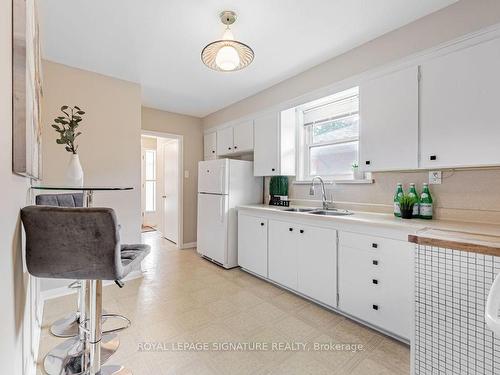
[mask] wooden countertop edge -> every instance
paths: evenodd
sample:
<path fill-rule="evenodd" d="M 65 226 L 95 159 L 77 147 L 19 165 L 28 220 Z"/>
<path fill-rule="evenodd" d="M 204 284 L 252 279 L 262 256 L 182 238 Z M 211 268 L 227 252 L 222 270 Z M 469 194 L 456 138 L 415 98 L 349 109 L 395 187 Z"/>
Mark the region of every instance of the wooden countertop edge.
<path fill-rule="evenodd" d="M 449 239 L 428 237 L 417 235 L 408 235 L 408 241 L 415 244 L 427 246 L 431 246 L 450 249 L 483 254 L 485 255 L 500 256 L 500 247 L 489 246 L 476 243 L 469 242 L 455 241 Z"/>

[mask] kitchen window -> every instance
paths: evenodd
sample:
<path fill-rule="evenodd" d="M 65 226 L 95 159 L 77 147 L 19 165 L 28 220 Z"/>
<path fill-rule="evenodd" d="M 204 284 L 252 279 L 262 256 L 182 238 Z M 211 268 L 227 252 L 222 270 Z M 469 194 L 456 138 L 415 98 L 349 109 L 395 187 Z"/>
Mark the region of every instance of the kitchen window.
<path fill-rule="evenodd" d="M 149 149 L 151 150 L 145 150 L 144 155 L 144 178 L 145 200 L 145 212 L 152 212 L 156 211 L 156 150 Z"/>
<path fill-rule="evenodd" d="M 353 173 L 352 166 L 358 159 L 359 129 L 359 89 L 355 87 L 298 108 L 300 146 L 298 154 L 299 180 L 310 181 L 314 176 L 318 175 L 328 180 L 340 180 L 353 179 Z"/>

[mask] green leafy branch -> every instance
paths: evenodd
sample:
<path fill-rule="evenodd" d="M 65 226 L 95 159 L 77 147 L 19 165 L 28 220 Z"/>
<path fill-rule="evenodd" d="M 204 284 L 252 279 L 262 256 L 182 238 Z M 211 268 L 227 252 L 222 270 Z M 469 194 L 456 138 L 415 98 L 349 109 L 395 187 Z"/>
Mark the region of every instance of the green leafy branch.
<path fill-rule="evenodd" d="M 54 124 L 50 125 L 59 133 L 59 138 L 55 140 L 57 144 L 65 145 L 65 150 L 74 154 L 77 154 L 78 147 L 75 143 L 76 138 L 83 133 L 76 131 L 83 119 L 82 117 L 85 113 L 82 109 L 77 106 L 71 107 L 63 105 L 60 110 L 65 116 L 59 116 L 54 119 Z"/>

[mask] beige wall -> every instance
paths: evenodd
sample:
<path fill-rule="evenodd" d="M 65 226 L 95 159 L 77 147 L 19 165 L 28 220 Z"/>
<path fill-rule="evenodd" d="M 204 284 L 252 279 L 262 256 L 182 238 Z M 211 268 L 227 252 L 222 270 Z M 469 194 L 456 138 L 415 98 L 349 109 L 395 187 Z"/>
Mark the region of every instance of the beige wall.
<path fill-rule="evenodd" d="M 12 81 L 11 58 L 12 39 L 11 26 L 11 1 L 2 1 L 0 5 L 0 44 L 1 48 L 0 59 L 0 118 L 0 180 L 2 196 L 1 201 L 0 250 L 3 258 L 0 264 L 0 272 L 2 276 L 0 284 L 0 300 L 2 304 L 0 311 L 0 321 L 2 325 L 2 332 L 0 336 L 0 352 L 1 374 L 22 374 L 23 368 L 23 349 L 22 345 L 23 329 L 29 330 L 29 324 L 24 324 L 24 315 L 28 313 L 26 286 L 27 279 L 23 272 L 21 238 L 21 225 L 19 217 L 19 210 L 26 205 L 27 197 L 28 179 L 12 174 L 12 113 L 11 109 L 12 102 L 11 79 Z M 29 360 L 29 351 L 25 356 Z"/>
<path fill-rule="evenodd" d="M 43 60 L 44 94 L 42 115 L 43 125 L 43 183 L 53 184 L 64 183 L 66 169 L 70 156 L 63 146 L 56 144 L 57 133 L 51 128 L 52 120 L 59 115 L 59 109 L 62 105 L 79 106 L 87 113 L 79 129 L 83 134 L 78 138 L 80 160 L 84 171 L 84 185 L 119 186 L 132 186 L 134 191 L 96 192 L 94 206 L 110 206 L 115 209 L 122 228 L 120 233 L 123 243 L 140 243 L 141 208 L 140 199 L 141 167 L 140 135 L 141 111 L 141 93 L 139 85 L 90 72 Z"/>
<path fill-rule="evenodd" d="M 197 219 L 197 178 L 198 162 L 203 159 L 203 139 L 201 119 L 194 117 L 167 112 L 146 107 L 142 107 L 142 130 L 161 132 L 179 135 L 183 135 L 183 157 L 184 171 L 189 171 L 189 178 L 184 178 L 183 201 L 183 242 L 188 243 L 195 242 L 197 235 L 196 231 Z"/>
<path fill-rule="evenodd" d="M 482 28 L 500 22 L 500 0 L 462 0 L 461 1 L 378 38 L 346 53 L 325 62 L 296 76 L 275 85 L 257 94 L 207 116 L 203 119 L 204 129 L 218 125 L 293 99 L 310 92 L 390 62 L 424 50 Z"/>

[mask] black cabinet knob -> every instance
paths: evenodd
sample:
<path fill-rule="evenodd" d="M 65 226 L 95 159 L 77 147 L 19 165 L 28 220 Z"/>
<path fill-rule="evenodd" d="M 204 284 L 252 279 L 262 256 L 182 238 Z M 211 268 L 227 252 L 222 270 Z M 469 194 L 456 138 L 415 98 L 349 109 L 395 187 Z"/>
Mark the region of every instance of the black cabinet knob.
<path fill-rule="evenodd" d="M 370 165 L 372 163 L 370 162 L 372 161 L 369 160 L 365 161 L 366 166 L 367 165 Z"/>
<path fill-rule="evenodd" d="M 208 173 L 211 171 L 209 170 L 205 171 Z"/>
<path fill-rule="evenodd" d="M 372 243 L 372 248 L 378 248 L 378 244 L 376 243 Z"/>
<path fill-rule="evenodd" d="M 273 173 L 275 170 L 275 168 L 272 168 Z"/>
<path fill-rule="evenodd" d="M 372 283 L 374 284 L 378 284 L 378 280 L 376 279 L 372 279 Z"/>
<path fill-rule="evenodd" d="M 300 233 L 304 233 L 304 230 L 302 229 L 301 228 Z"/>
<path fill-rule="evenodd" d="M 231 150 L 231 147 L 228 147 L 228 150 Z"/>
<path fill-rule="evenodd" d="M 435 155 L 430 155 L 429 159 L 432 161 L 436 161 L 437 160 L 437 156 Z"/>
<path fill-rule="evenodd" d="M 374 265 L 378 265 L 378 260 L 373 260 L 372 263 Z"/>
<path fill-rule="evenodd" d="M 264 226 L 264 223 L 262 222 L 259 224 L 262 226 Z"/>
<path fill-rule="evenodd" d="M 215 150 L 212 150 L 212 153 L 215 153 Z"/>
<path fill-rule="evenodd" d="M 289 228 L 290 233 L 292 230 L 293 232 L 293 228 Z"/>
<path fill-rule="evenodd" d="M 374 310 L 378 310 L 379 308 L 379 306 L 375 304 L 373 304 L 372 307 Z"/>
<path fill-rule="evenodd" d="M 237 146 L 234 146 L 234 149 L 237 149 Z"/>

